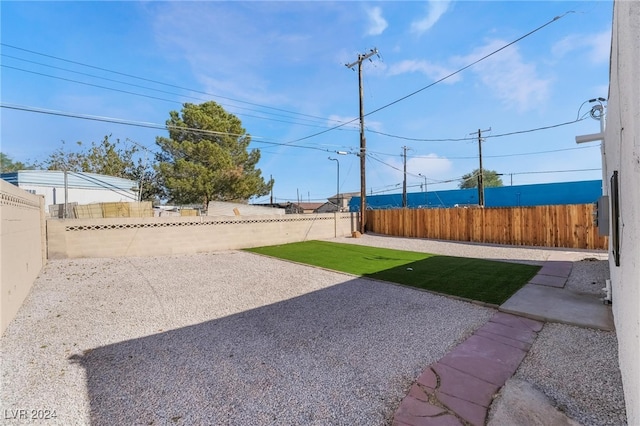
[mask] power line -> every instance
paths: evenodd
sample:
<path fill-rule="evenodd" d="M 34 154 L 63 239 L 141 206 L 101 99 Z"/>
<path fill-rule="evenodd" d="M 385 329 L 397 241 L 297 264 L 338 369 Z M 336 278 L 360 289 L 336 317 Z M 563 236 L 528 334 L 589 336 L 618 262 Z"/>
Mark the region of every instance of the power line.
<path fill-rule="evenodd" d="M 573 11 L 568 11 L 563 14 L 555 17 L 551 20 L 531 31 L 507 44 L 476 60 L 465 66 L 439 79 L 434 82 L 398 99 L 380 107 L 366 114 L 368 116 L 387 108 L 421 92 L 451 77 L 460 73 L 465 70 L 482 61 L 507 48 L 537 32 L 565 16 L 570 13 L 576 13 Z"/>
<path fill-rule="evenodd" d="M 597 145 L 588 145 L 586 146 L 582 146 L 552 150 L 541 151 L 521 153 L 490 155 L 484 155 L 484 158 L 499 158 L 520 156 L 537 155 L 542 154 L 576 150 L 599 148 Z M 477 156 L 449 157 L 434 157 L 430 155 L 415 155 L 410 158 L 414 158 L 430 160 L 441 160 L 445 159 L 450 160 L 466 160 L 477 159 Z M 400 156 L 400 154 L 394 154 L 371 151 L 369 153 L 394 157 Z"/>
<path fill-rule="evenodd" d="M 146 94 L 100 85 L 48 74 L 16 67 L 4 64 L 0 64 L 1 67 L 12 69 L 23 72 L 60 80 L 82 85 L 103 89 L 140 97 L 168 102 L 182 104 L 182 102 L 172 99 L 163 98 Z M 236 113 L 241 116 L 271 121 L 310 127 L 317 127 L 322 128 L 327 127 L 314 124 L 302 123 L 276 119 L 243 113 Z M 186 98 L 195 99 L 201 101 L 208 101 L 206 99 L 159 90 L 138 85 L 131 85 L 133 86 L 163 93 L 172 94 Z M 242 107 L 226 105 L 231 108 L 247 109 Z M 264 112 L 262 113 L 286 117 L 285 116 Z M 261 111 L 251 110 L 257 112 L 263 112 Z"/>
<path fill-rule="evenodd" d="M 586 115 L 581 118 L 566 122 L 545 126 L 524 130 L 516 131 L 500 134 L 484 136 L 483 139 L 502 137 L 535 132 L 564 126 L 580 122 L 587 118 Z M 451 142 L 474 141 L 478 138 L 463 137 L 465 138 L 437 138 L 433 139 L 425 138 L 414 138 L 395 135 L 368 129 L 369 132 L 379 134 L 385 136 L 404 140 L 424 142 Z"/>
<path fill-rule="evenodd" d="M 174 126 L 168 126 L 164 124 L 131 121 L 109 117 L 105 117 L 86 115 L 53 110 L 49 110 L 26 106 L 14 105 L 0 103 L 0 108 L 4 108 L 9 109 L 50 115 L 94 121 L 105 122 L 129 126 L 165 130 L 177 130 L 205 134 L 228 136 L 246 136 L 244 135 L 193 128 Z M 289 143 L 274 142 L 266 140 L 262 140 L 256 141 L 252 140 L 252 142 L 266 144 L 276 146 L 283 146 L 307 149 L 333 153 L 335 150 L 304 145 L 293 145 Z M 252 137 L 259 138 L 258 136 L 247 135 Z"/>
<path fill-rule="evenodd" d="M 25 52 L 73 64 L 110 73 L 127 77 L 160 85 L 202 94 L 245 104 L 287 113 L 297 115 L 323 120 L 331 120 L 326 118 L 288 110 L 261 104 L 244 101 L 194 89 L 155 80 L 109 69 L 92 65 L 47 54 L 23 48 L 9 44 L 0 42 L 0 45 Z"/>
<path fill-rule="evenodd" d="M 432 83 L 378 108 L 365 114 L 364 117 L 367 117 L 400 102 L 425 90 L 430 88 L 443 81 L 463 71 L 484 60 L 539 31 L 554 22 L 562 18 L 573 11 L 568 11 L 563 14 L 555 17 L 551 20 L 511 42 L 497 49 L 475 61 L 439 79 Z M 357 118 L 322 131 L 301 138 L 295 139 L 289 142 L 293 143 L 308 139 L 328 132 L 339 128 L 359 120 Z"/>
<path fill-rule="evenodd" d="M 210 99 L 192 96 L 132 83 L 121 80 L 113 79 L 70 69 L 46 64 L 39 62 L 33 61 L 2 53 L 1 56 L 54 69 L 120 84 L 139 88 L 156 92 L 173 95 L 200 101 L 207 101 Z M 317 121 L 334 121 L 340 124 L 340 120 L 319 117 L 314 119 L 298 118 L 294 119 L 301 120 L 313 123 L 313 125 L 290 121 L 284 121 L 282 122 L 313 127 L 327 127 L 318 125 Z M 220 105 L 232 108 L 272 115 L 278 117 L 293 119 L 295 117 L 240 106 L 231 104 L 221 104 Z M 60 77 L 42 73 L 37 73 L 33 71 L 15 67 L 4 65 L 5 67 L 14 69 L 19 71 L 38 74 L 46 77 L 60 79 Z M 85 84 L 84 82 L 68 79 L 64 80 L 79 84 Z M 108 90 L 118 90 L 109 87 L 98 86 Z M 256 117 L 250 115 L 242 114 L 251 117 Z"/>
<path fill-rule="evenodd" d="M 537 174 L 558 173 L 579 172 L 594 171 L 598 171 L 602 169 L 600 168 L 590 168 L 588 169 L 581 169 L 563 170 L 541 171 L 518 172 L 512 173 L 508 173 L 511 174 L 515 175 L 530 174 Z"/>

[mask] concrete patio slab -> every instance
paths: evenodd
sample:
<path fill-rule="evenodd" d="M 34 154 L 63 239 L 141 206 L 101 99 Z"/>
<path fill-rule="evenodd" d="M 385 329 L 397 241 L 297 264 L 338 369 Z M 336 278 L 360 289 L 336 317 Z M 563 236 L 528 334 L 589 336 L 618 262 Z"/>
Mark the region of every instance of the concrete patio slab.
<path fill-rule="evenodd" d="M 570 274 L 573 266 L 573 263 L 569 261 L 546 261 L 543 266 L 538 273 L 544 275 L 563 277 L 567 278 Z"/>
<path fill-rule="evenodd" d="M 613 318 L 610 306 L 604 305 L 600 299 L 595 296 L 577 293 L 569 290 L 537 285 L 527 284 L 499 307 L 500 311 L 529 317 L 534 319 L 592 328 L 609 331 L 614 330 Z"/>
<path fill-rule="evenodd" d="M 562 277 L 547 275 L 543 275 L 539 273 L 535 277 L 530 280 L 529 284 L 532 284 L 560 288 L 564 287 L 567 281 L 567 277 Z"/>

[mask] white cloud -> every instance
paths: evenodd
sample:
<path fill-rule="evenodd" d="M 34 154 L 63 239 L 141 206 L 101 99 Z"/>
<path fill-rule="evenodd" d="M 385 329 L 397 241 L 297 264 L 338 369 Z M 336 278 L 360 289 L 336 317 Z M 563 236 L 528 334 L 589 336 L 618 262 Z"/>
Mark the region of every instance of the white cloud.
<path fill-rule="evenodd" d="M 608 30 L 597 34 L 589 39 L 590 50 L 589 57 L 593 63 L 608 63 L 610 58 L 611 40 L 611 34 Z"/>
<path fill-rule="evenodd" d="M 556 57 L 561 58 L 572 52 L 585 52 L 592 63 L 597 64 L 608 63 L 610 58 L 611 36 L 610 30 L 605 30 L 601 32 L 593 34 L 572 34 L 560 40 L 552 46 L 552 54 Z"/>
<path fill-rule="evenodd" d="M 416 181 L 424 178 L 414 177 L 420 174 L 426 175 L 428 184 L 430 180 L 438 180 L 445 176 L 451 171 L 453 164 L 448 158 L 441 157 L 434 153 L 425 156 L 413 157 L 407 159 L 407 181 Z M 394 159 L 386 162 L 395 168 L 388 168 L 392 176 L 389 181 L 401 181 L 404 175 L 403 170 L 404 165 L 402 161 Z"/>
<path fill-rule="evenodd" d="M 535 106 L 543 103 L 548 97 L 551 80 L 542 78 L 538 73 L 535 64 L 530 62 L 525 62 L 517 46 L 511 46 L 469 68 L 479 77 L 481 82 L 491 90 L 492 94 L 508 106 L 524 111 L 531 109 Z M 458 57 L 453 60 L 460 65 L 466 65 L 481 58 L 507 44 L 504 40 L 493 40 L 464 57 Z"/>
<path fill-rule="evenodd" d="M 430 29 L 441 17 L 444 13 L 448 10 L 450 2 L 449 0 L 430 0 L 428 6 L 427 15 L 423 18 L 419 20 L 415 21 L 411 23 L 411 31 L 420 35 Z"/>
<path fill-rule="evenodd" d="M 445 67 L 423 60 L 405 60 L 392 65 L 388 69 L 388 74 L 392 76 L 403 74 L 405 73 L 420 72 L 434 80 L 438 80 L 450 74 L 454 71 Z M 452 84 L 460 80 L 460 75 L 455 75 L 443 81 L 445 83 Z"/>
<path fill-rule="evenodd" d="M 373 36 L 382 34 L 388 26 L 387 22 L 382 15 L 382 9 L 379 7 L 375 7 L 366 10 L 369 21 L 369 26 L 366 32 L 367 35 L 371 35 Z"/>

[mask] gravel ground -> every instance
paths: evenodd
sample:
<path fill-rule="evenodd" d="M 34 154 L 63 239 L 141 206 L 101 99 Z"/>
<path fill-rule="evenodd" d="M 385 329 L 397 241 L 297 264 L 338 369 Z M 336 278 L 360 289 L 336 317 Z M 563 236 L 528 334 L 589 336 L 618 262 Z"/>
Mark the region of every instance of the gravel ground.
<path fill-rule="evenodd" d="M 366 425 L 387 424 L 411 383 L 427 365 L 437 360 L 489 319 L 493 310 L 424 292 L 289 263 L 243 252 L 227 252 L 186 256 L 118 259 L 83 259 L 50 261 L 35 284 L 33 292 L 1 340 L 2 377 L 1 406 L 5 424 L 42 423 L 38 420 L 17 422 L 10 418 L 21 410 L 52 410 L 58 417 L 47 424 L 362 424 Z"/>
<path fill-rule="evenodd" d="M 387 424 L 411 383 L 425 367 L 440 358 L 489 319 L 495 310 L 415 290 L 249 254 L 233 251 L 184 256 L 116 259 L 79 259 L 50 261 L 39 277 L 27 301 L 0 340 L 1 378 L 0 403 L 4 424 L 43 423 L 39 420 L 20 420 L 13 417 L 47 414 L 33 410 L 53 410 L 57 417 L 46 424 L 357 424 L 370 425 Z M 575 354 L 587 353 L 608 360 L 610 368 L 617 369 L 615 333 L 602 333 L 607 339 L 584 339 L 580 328 L 547 324 L 524 363 L 536 361 L 543 378 L 565 367 L 564 356 L 555 355 L 556 345 Z M 341 238 L 336 241 L 444 254 L 541 263 L 554 250 L 477 245 L 366 235 L 359 239 Z M 577 392 L 578 402 L 572 401 L 573 391 L 602 373 L 584 368 L 579 374 L 567 367 L 575 375 L 569 380 L 542 380 L 550 389 L 539 386 L 547 395 L 566 395 L 567 400 L 555 398 L 573 416 L 598 416 L 592 396 Z M 601 253 L 571 252 L 575 261 Z M 614 380 L 608 393 L 622 395 Z M 556 329 L 562 332 L 555 344 L 552 338 Z"/>
<path fill-rule="evenodd" d="M 581 293 L 596 295 L 600 297 L 606 296 L 603 290 L 606 284 L 605 280 L 609 278 L 609 265 L 607 260 L 598 260 L 598 257 L 590 256 L 585 256 L 579 261 L 573 263 L 572 271 L 565 288 Z"/>
<path fill-rule="evenodd" d="M 335 242 L 375 246 L 445 255 L 488 259 L 540 265 L 555 253 L 563 253 L 575 262 L 584 258 L 590 258 L 607 259 L 607 253 L 582 250 L 572 250 L 521 246 L 506 246 L 486 244 L 432 240 L 413 238 L 402 238 L 371 234 L 367 234 L 359 238 L 337 238 Z"/>
<path fill-rule="evenodd" d="M 531 384 L 545 395 L 555 407 L 584 426 L 626 425 L 625 405 L 620 372 L 618 365 L 617 342 L 615 333 L 558 324 L 548 323 L 539 334 L 532 348 L 512 379 L 507 382 L 500 393 L 508 392 L 513 380 L 523 380 Z M 500 405 L 499 396 L 492 406 L 492 411 Z"/>

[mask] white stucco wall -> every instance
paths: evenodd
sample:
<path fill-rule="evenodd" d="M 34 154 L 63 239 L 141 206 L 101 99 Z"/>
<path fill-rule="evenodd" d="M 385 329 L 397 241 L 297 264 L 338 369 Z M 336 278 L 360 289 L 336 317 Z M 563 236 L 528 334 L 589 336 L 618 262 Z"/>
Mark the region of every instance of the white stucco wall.
<path fill-rule="evenodd" d="M 96 203 L 111 202 L 133 202 L 137 201 L 137 196 L 136 192 L 123 190 L 115 191 L 104 189 L 68 188 L 68 202 L 71 203 L 75 202 L 81 205 Z M 20 188 L 26 191 L 32 192 L 38 195 L 43 195 L 45 199 L 45 206 L 56 204 L 64 204 L 65 200 L 65 194 L 64 187 L 48 187 L 33 185 L 20 185 Z"/>
<path fill-rule="evenodd" d="M 132 202 L 137 201 L 137 192 L 133 189 L 137 188 L 138 183 L 132 180 L 117 177 L 81 172 L 68 172 L 66 182 L 68 199 L 69 203 L 87 204 L 105 202 Z M 55 170 L 23 170 L 17 172 L 3 173 L 2 178 L 24 190 L 39 195 L 43 195 L 45 199 L 45 206 L 56 204 L 65 204 L 65 172 Z"/>
<path fill-rule="evenodd" d="M 608 179 L 615 170 L 619 173 L 620 239 L 620 265 L 616 267 L 613 256 L 609 255 L 613 295 L 613 309 L 619 349 L 619 363 L 622 375 L 629 425 L 640 425 L 640 82 L 640 1 L 616 0 L 614 6 L 614 13 L 607 123 L 605 134 L 606 166 Z"/>

